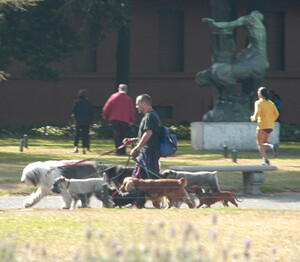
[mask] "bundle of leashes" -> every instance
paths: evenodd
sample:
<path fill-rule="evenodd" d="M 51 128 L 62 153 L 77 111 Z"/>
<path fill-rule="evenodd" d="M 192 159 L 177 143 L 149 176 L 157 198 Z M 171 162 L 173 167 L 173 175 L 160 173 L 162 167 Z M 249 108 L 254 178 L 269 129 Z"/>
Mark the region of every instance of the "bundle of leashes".
<path fill-rule="evenodd" d="M 165 178 L 165 177 L 160 174 L 158 174 L 141 163 L 134 157 L 129 155 L 128 160 L 127 158 L 126 165 L 124 166 L 128 166 L 130 159 L 131 159 L 137 163 L 138 165 L 146 171 L 146 173 L 149 173 L 160 179 Z M 125 147 L 128 145 L 132 144 L 132 146 L 134 142 L 133 141 L 129 141 L 125 143 L 124 143 L 118 147 L 106 152 L 96 155 L 96 157 L 101 157 L 105 155 L 107 155 Z M 63 168 L 67 166 L 76 165 L 77 165 L 84 162 L 89 161 L 94 159 L 94 156 L 93 158 L 89 158 L 77 161 L 74 162 L 66 165 L 63 165 L 56 168 Z M 53 170 L 51 169 L 47 172 L 49 173 Z M 121 175 L 119 174 L 117 174 L 115 178 Z M 105 172 L 105 171 L 106 170 L 102 171 Z"/>
<path fill-rule="evenodd" d="M 155 176 L 159 179 L 161 179 L 165 178 L 163 175 L 155 173 L 155 172 L 151 170 L 141 163 L 134 157 L 131 157 L 131 159 L 135 161 L 138 165 L 146 171 L 146 173 L 149 173 Z"/>

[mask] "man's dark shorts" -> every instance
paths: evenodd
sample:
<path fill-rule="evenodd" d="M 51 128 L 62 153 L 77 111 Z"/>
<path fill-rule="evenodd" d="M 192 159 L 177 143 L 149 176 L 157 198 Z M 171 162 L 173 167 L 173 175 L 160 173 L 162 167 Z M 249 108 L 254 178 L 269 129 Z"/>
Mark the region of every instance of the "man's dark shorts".
<path fill-rule="evenodd" d="M 140 165 L 137 163 L 134 169 L 132 176 L 137 178 L 146 179 L 156 179 L 161 178 L 161 177 L 159 173 L 159 160 L 160 156 L 159 152 L 153 154 L 149 154 L 141 153 L 138 158 L 138 162 L 142 165 Z M 142 167 L 147 167 L 148 171 L 144 168 Z"/>

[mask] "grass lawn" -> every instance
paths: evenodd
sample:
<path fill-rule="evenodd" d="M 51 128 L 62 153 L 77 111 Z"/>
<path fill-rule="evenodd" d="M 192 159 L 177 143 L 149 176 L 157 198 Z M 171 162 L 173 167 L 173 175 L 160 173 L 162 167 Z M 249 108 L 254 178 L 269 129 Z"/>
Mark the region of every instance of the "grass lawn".
<path fill-rule="evenodd" d="M 46 210 L 8 211 L 0 213 L 0 244 L 0 261 L 138 261 L 169 262 L 194 261 L 299 261 L 300 252 L 299 247 L 300 236 L 299 219 L 300 211 L 294 210 L 289 211 L 277 210 L 251 210 L 231 208 L 197 209 L 174 209 L 168 210 L 146 209 L 141 210 L 133 209 L 102 209 L 96 210 Z M 17 260 L 1 260 L 1 253 L 10 254 Z"/>
<path fill-rule="evenodd" d="M 114 147 L 112 140 L 92 139 L 91 144 L 91 152 L 85 155 L 81 154 L 71 154 L 73 141 L 73 138 L 51 138 L 29 137 L 29 147 L 24 149 L 21 153 L 19 149 L 20 139 L 11 137 L 0 137 L 0 195 L 9 194 L 17 194 L 28 193 L 31 189 L 24 188 L 20 184 L 20 179 L 23 168 L 28 164 L 35 161 L 39 161 L 69 159 L 81 159 L 90 158 L 107 163 L 126 165 L 127 157 L 118 157 L 113 154 L 105 155 L 100 158 L 96 155 L 112 150 Z M 265 182 L 262 186 L 262 192 L 267 193 L 294 192 L 300 192 L 300 181 L 299 177 L 300 171 L 300 143 L 286 142 L 280 144 L 280 154 L 278 158 L 274 158 L 269 151 L 270 163 L 278 167 L 278 171 L 265 172 L 266 178 Z M 261 158 L 257 151 L 239 151 L 237 162 L 233 164 L 230 153 L 228 158 L 224 158 L 223 151 L 197 151 L 192 149 L 189 141 L 184 141 L 179 141 L 179 147 L 177 152 L 174 156 L 166 158 L 161 158 L 161 170 L 167 169 L 171 165 L 257 165 L 261 163 Z M 221 188 L 236 191 L 234 192 L 242 191 L 242 176 L 240 172 L 219 172 L 218 177 Z M 133 166 L 134 162 L 131 160 L 129 165 Z M 15 185 L 15 187 L 5 185 Z"/>

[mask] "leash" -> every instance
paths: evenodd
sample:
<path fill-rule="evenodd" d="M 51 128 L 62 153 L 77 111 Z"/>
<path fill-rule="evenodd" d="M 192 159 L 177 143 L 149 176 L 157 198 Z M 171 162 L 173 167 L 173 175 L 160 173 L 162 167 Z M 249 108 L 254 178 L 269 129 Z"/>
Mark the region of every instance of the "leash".
<path fill-rule="evenodd" d="M 60 166 L 54 168 L 54 167 L 49 170 L 48 171 L 46 174 L 47 175 L 52 172 L 55 168 L 63 168 L 69 166 L 75 165 L 91 160 L 95 158 L 88 158 L 86 159 L 80 160 L 76 162 L 75 162 Z M 128 141 L 120 146 L 109 151 L 96 155 L 96 157 L 100 157 L 106 155 L 107 155 L 113 152 L 123 148 L 128 145 L 133 143 L 133 141 Z M 127 161 L 127 165 L 128 165 L 130 157 L 129 155 L 129 159 Z M 87 177 L 94 175 L 95 173 L 88 176 Z M 103 170 L 101 173 L 104 172 Z"/>
<path fill-rule="evenodd" d="M 159 175 L 152 171 L 148 168 L 146 167 L 138 161 L 135 157 L 131 157 L 132 159 L 133 160 L 142 167 L 145 171 L 150 173 L 160 179 L 166 178 L 161 175 Z"/>
<path fill-rule="evenodd" d="M 123 148 L 128 145 L 134 142 L 128 141 L 129 142 L 125 143 L 118 147 L 109 151 L 96 155 L 96 157 L 100 157 L 106 155 L 107 155 L 113 152 Z M 71 164 L 66 165 L 58 167 L 61 168 L 67 166 L 80 164 L 80 163 L 94 159 L 95 158 L 86 158 L 88 159 L 80 160 Z"/>

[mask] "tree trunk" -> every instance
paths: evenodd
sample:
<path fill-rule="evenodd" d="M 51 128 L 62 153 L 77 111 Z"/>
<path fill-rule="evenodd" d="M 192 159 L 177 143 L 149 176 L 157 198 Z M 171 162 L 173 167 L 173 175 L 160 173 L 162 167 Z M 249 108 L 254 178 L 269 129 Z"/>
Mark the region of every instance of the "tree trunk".
<path fill-rule="evenodd" d="M 129 66 L 130 46 L 130 28 L 128 27 L 122 27 L 118 32 L 117 54 L 116 57 L 117 61 L 116 84 L 116 89 L 118 88 L 119 84 L 129 84 Z"/>

